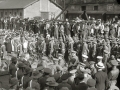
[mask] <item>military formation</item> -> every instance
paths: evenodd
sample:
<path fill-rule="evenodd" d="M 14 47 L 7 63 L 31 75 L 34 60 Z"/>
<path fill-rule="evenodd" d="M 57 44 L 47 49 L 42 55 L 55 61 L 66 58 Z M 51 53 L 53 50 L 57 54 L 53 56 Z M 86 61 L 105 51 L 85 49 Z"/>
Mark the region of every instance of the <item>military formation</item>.
<path fill-rule="evenodd" d="M 1 18 L 0 23 L 0 50 L 1 48 L 0 57 L 0 73 L 7 71 L 10 76 L 8 86 L 4 86 L 2 80 L 0 82 L 0 88 L 4 90 L 62 90 L 119 90 L 119 84 L 120 84 L 119 80 L 120 76 L 119 77 L 120 53 L 120 22 L 118 18 L 112 20 L 104 21 L 100 19 L 91 18 L 88 20 L 84 20 L 78 17 L 73 20 L 66 19 L 65 21 L 57 20 L 40 20 L 25 18 L 27 19 L 15 18 L 7 18 L 5 19 Z"/>

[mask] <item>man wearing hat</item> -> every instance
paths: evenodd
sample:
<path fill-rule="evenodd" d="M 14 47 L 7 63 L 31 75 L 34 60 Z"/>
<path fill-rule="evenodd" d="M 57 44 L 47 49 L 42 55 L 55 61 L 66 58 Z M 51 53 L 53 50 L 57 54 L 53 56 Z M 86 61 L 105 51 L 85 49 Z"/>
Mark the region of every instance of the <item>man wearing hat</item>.
<path fill-rule="evenodd" d="M 40 71 L 33 71 L 32 78 L 32 79 L 29 83 L 29 87 L 30 87 L 36 90 L 40 90 L 40 86 L 38 82 L 38 78 L 39 78 L 43 75 L 38 72 Z"/>
<path fill-rule="evenodd" d="M 119 63 L 115 60 L 112 60 L 110 61 L 112 66 L 112 70 L 108 73 L 108 78 L 110 82 L 110 86 L 114 81 L 115 83 L 117 79 L 119 74 L 119 69 L 117 68 L 118 64 Z"/>
<path fill-rule="evenodd" d="M 87 66 L 85 67 L 89 67 L 88 56 L 84 54 L 82 54 L 82 62 Z"/>
<path fill-rule="evenodd" d="M 72 57 L 70 57 L 69 64 L 69 68 L 72 68 L 70 69 L 75 68 L 76 68 L 79 62 L 79 60 L 76 54 L 76 51 L 71 51 Z"/>
<path fill-rule="evenodd" d="M 53 77 L 49 77 L 46 81 L 46 85 L 48 85 L 42 90 L 56 90 L 57 86 L 59 85 L 55 80 Z"/>
<path fill-rule="evenodd" d="M 97 71 L 95 67 L 95 62 L 93 61 L 91 61 L 89 62 L 90 66 L 91 67 L 89 67 L 91 71 L 91 76 L 94 76 Z"/>
<path fill-rule="evenodd" d="M 9 72 L 11 76 L 11 77 L 15 77 L 16 76 L 15 73 L 17 70 L 16 66 L 17 62 L 17 58 L 16 57 L 12 57 L 11 60 L 12 61 L 10 65 L 9 66 Z"/>
<path fill-rule="evenodd" d="M 83 73 L 82 73 L 78 70 L 76 74 L 76 76 L 74 80 L 75 80 L 75 88 L 73 89 L 78 90 L 87 90 L 88 89 L 88 85 L 84 82 L 84 78 L 85 78 Z"/>
<path fill-rule="evenodd" d="M 24 71 L 25 67 L 24 63 L 18 63 L 17 68 L 18 66 L 18 68 L 15 74 L 16 74 L 16 78 L 19 80 L 19 84 L 21 84 L 21 79 L 24 75 Z"/>
<path fill-rule="evenodd" d="M 23 89 L 25 89 L 29 86 L 29 82 L 30 82 L 32 78 L 31 79 L 32 73 L 32 69 L 29 67 L 25 67 L 25 70 L 24 75 L 21 79 L 21 85 L 19 85 L 23 87 Z"/>
<path fill-rule="evenodd" d="M 95 86 L 97 90 L 104 90 L 108 88 L 108 78 L 107 73 L 106 73 L 102 71 L 105 67 L 103 63 L 101 62 L 99 62 L 96 64 L 97 72 L 94 76 L 94 78 L 96 81 L 96 86 Z"/>
<path fill-rule="evenodd" d="M 44 70 L 43 77 L 38 80 L 40 81 L 38 81 L 41 87 L 41 90 L 43 90 L 44 89 L 46 84 L 46 80 L 50 77 L 52 70 L 49 68 L 44 68 Z"/>
<path fill-rule="evenodd" d="M 88 89 L 86 90 L 98 90 L 95 88 L 96 82 L 94 79 L 88 79 L 87 84 L 88 85 Z"/>
<path fill-rule="evenodd" d="M 57 88 L 59 89 L 57 90 L 59 90 L 63 87 L 66 87 L 70 90 L 72 90 L 72 88 L 70 84 L 68 84 L 68 80 L 70 76 L 71 77 L 72 74 L 68 73 L 66 73 L 62 75 L 61 78 L 62 82 L 59 84 Z"/>

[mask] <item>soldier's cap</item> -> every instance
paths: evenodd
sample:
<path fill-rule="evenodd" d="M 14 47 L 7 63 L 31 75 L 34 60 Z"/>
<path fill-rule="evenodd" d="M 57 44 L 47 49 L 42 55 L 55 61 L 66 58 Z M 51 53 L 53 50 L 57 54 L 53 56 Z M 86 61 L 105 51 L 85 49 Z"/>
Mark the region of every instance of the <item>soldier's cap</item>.
<path fill-rule="evenodd" d="M 113 66 L 118 66 L 118 62 L 116 60 L 112 60 L 110 61 Z"/>
<path fill-rule="evenodd" d="M 44 69 L 44 67 L 43 66 L 39 66 L 39 68 L 38 66 L 36 70 L 40 71 Z"/>
<path fill-rule="evenodd" d="M 96 63 L 94 61 L 90 61 L 89 64 L 91 65 Z"/>
<path fill-rule="evenodd" d="M 73 75 L 70 73 L 66 73 L 62 75 L 61 78 L 62 80 L 66 80 Z"/>
<path fill-rule="evenodd" d="M 58 57 L 63 57 L 63 55 L 62 54 L 58 54 Z"/>
<path fill-rule="evenodd" d="M 84 54 L 82 54 L 82 57 L 87 58 L 88 58 L 88 56 Z"/>
<path fill-rule="evenodd" d="M 9 87 L 10 86 L 11 87 L 15 85 L 17 85 L 18 81 L 19 82 L 16 78 L 12 78 L 10 81 Z"/>
<path fill-rule="evenodd" d="M 93 79 L 88 79 L 87 84 L 88 86 L 93 87 L 96 85 L 96 81 Z"/>
<path fill-rule="evenodd" d="M 32 78 L 39 78 L 43 75 L 40 73 L 39 72 L 39 71 L 35 70 L 37 71 L 33 71 Z"/>
<path fill-rule="evenodd" d="M 49 68 L 44 68 L 44 73 L 51 74 L 52 70 Z"/>
<path fill-rule="evenodd" d="M 120 62 L 120 59 L 118 57 L 117 61 Z"/>
<path fill-rule="evenodd" d="M 110 53 L 106 50 L 102 51 L 107 54 Z"/>
<path fill-rule="evenodd" d="M 79 62 L 80 67 L 86 67 L 86 64 L 85 64 L 81 62 Z"/>
<path fill-rule="evenodd" d="M 53 58 L 53 61 L 59 61 L 59 59 L 55 58 Z"/>
<path fill-rule="evenodd" d="M 72 50 L 71 53 L 75 53 L 77 52 Z"/>
<path fill-rule="evenodd" d="M 52 79 L 46 83 L 48 86 L 58 86 L 59 84 L 53 79 Z"/>
<path fill-rule="evenodd" d="M 103 57 L 101 56 L 97 56 L 97 59 L 103 59 Z"/>
<path fill-rule="evenodd" d="M 75 74 L 77 70 L 76 69 L 72 69 L 74 70 L 69 71 L 69 73 L 74 74 Z"/>

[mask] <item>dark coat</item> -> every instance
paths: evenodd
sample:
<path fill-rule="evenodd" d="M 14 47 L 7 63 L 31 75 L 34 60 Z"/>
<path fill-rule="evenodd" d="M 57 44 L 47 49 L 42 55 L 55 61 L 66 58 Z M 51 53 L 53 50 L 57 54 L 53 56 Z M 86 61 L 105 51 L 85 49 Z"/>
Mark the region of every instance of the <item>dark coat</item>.
<path fill-rule="evenodd" d="M 23 79 L 23 88 L 26 89 L 29 85 L 30 80 L 31 82 L 31 77 L 27 76 L 24 76 Z"/>
<path fill-rule="evenodd" d="M 83 82 L 81 83 L 80 83 L 76 86 L 74 90 L 87 90 L 88 89 L 88 85 Z"/>
<path fill-rule="evenodd" d="M 57 90 L 59 90 L 63 87 L 67 87 L 69 90 L 73 90 L 72 89 L 71 85 L 66 82 L 63 82 L 59 84 L 57 88 L 59 89 Z"/>
<path fill-rule="evenodd" d="M 11 63 L 9 66 L 9 72 L 12 77 L 13 77 L 17 76 L 15 74 L 17 70 L 16 66 L 14 65 L 16 64 Z"/>
<path fill-rule="evenodd" d="M 50 76 L 45 76 L 39 79 L 39 83 L 41 87 L 41 90 L 43 90 L 44 89 L 46 85 L 46 81 L 49 77 Z"/>
<path fill-rule="evenodd" d="M 98 71 L 95 75 L 96 82 L 96 86 L 97 90 L 106 90 L 104 89 L 108 87 L 108 80 L 107 73 L 106 73 L 102 71 Z"/>

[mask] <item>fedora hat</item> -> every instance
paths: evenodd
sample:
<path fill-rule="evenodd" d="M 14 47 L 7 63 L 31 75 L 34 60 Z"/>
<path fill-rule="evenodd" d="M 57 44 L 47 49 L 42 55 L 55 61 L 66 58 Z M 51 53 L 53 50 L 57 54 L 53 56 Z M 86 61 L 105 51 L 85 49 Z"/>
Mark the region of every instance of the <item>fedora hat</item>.
<path fill-rule="evenodd" d="M 102 62 L 98 62 L 96 65 L 97 68 L 100 69 L 104 69 L 105 67 L 103 63 Z"/>
<path fill-rule="evenodd" d="M 39 78 L 43 75 L 38 72 L 40 71 L 35 70 L 37 71 L 33 71 L 32 79 L 33 78 Z"/>
<path fill-rule="evenodd" d="M 52 70 L 49 68 L 44 68 L 44 73 L 51 74 Z"/>
<path fill-rule="evenodd" d="M 73 75 L 70 73 L 65 73 L 67 74 L 63 74 L 61 77 L 62 80 L 66 80 Z"/>
<path fill-rule="evenodd" d="M 112 60 L 110 61 L 113 66 L 118 66 L 118 62 L 116 60 Z"/>
<path fill-rule="evenodd" d="M 48 82 L 46 84 L 49 86 L 58 86 L 59 85 L 55 80 L 53 77 L 49 77 L 46 81 Z"/>
<path fill-rule="evenodd" d="M 87 84 L 88 86 L 93 87 L 96 85 L 96 81 L 93 79 L 88 79 Z"/>
<path fill-rule="evenodd" d="M 36 70 L 39 71 L 43 70 L 45 68 L 42 66 L 38 66 Z"/>
<path fill-rule="evenodd" d="M 49 82 L 54 81 L 55 83 L 55 78 L 54 77 L 51 77 L 47 78 L 46 82 Z"/>

